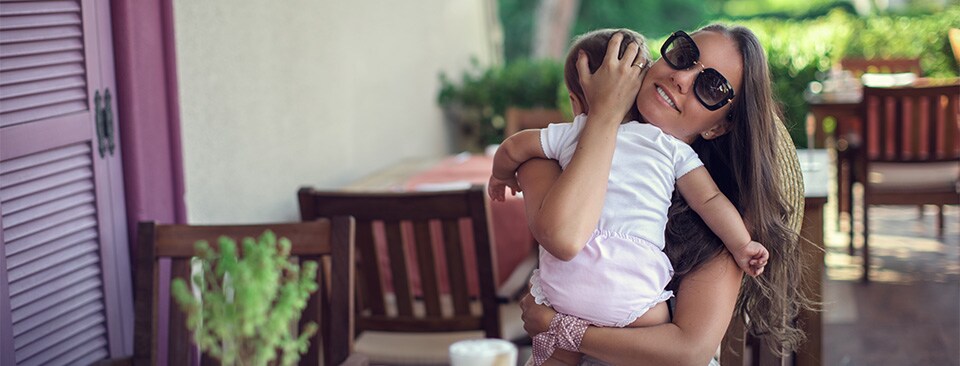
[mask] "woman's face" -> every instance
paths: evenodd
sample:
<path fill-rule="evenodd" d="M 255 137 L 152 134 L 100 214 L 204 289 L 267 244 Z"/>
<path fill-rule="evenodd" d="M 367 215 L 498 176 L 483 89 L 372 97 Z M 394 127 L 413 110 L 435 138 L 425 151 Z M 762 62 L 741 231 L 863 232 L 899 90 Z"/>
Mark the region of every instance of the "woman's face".
<path fill-rule="evenodd" d="M 705 138 L 713 138 L 726 132 L 726 116 L 734 102 L 712 112 L 702 105 L 693 92 L 694 82 L 704 68 L 714 68 L 722 74 L 733 87 L 737 98 L 744 97 L 741 91 L 743 62 L 734 40 L 716 32 L 704 31 L 691 36 L 700 50 L 699 64 L 685 70 L 674 70 L 662 59 L 654 63 L 647 73 L 637 97 L 636 105 L 644 119 L 669 134 L 689 144 L 702 134 L 706 134 Z"/>

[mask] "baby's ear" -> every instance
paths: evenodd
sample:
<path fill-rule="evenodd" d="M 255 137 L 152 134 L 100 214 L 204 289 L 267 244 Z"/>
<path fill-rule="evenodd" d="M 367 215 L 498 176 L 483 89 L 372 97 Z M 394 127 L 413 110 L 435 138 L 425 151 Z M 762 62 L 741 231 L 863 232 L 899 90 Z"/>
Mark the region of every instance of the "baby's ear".
<path fill-rule="evenodd" d="M 575 116 L 582 114 L 587 113 L 586 109 L 585 109 L 583 104 L 578 97 L 571 92 L 568 93 L 571 103 L 573 114 Z"/>

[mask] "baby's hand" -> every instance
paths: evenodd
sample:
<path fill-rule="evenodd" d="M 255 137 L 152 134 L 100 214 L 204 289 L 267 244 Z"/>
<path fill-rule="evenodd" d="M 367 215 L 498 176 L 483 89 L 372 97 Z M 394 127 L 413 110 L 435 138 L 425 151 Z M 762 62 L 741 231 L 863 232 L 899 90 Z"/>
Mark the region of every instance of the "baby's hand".
<path fill-rule="evenodd" d="M 491 175 L 487 189 L 491 200 L 496 201 L 505 201 L 505 191 L 508 186 L 511 190 L 511 194 L 515 196 L 517 192 L 522 192 L 515 176 L 513 176 L 509 179 L 500 179 L 492 175 Z"/>
<path fill-rule="evenodd" d="M 733 254 L 738 265 L 744 272 L 753 277 L 759 276 L 763 272 L 769 258 L 769 252 L 760 242 L 752 241 L 740 248 Z"/>

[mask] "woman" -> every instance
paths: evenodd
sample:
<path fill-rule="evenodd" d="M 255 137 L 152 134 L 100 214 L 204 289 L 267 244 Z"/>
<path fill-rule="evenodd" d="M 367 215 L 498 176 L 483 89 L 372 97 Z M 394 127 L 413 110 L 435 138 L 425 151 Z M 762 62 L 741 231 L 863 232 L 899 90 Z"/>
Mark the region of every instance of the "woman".
<path fill-rule="evenodd" d="M 682 50 L 692 66 L 680 70 L 660 59 L 649 70 L 637 93 L 637 81 L 623 76 L 635 75 L 628 65 L 607 62 L 594 74 L 580 76 L 591 111 L 573 160 L 562 173 L 553 161 L 530 161 L 519 170 L 530 227 L 538 241 L 561 240 L 573 230 L 593 228 L 582 223 L 596 222 L 599 208 L 584 207 L 584 202 L 602 202 L 618 124 L 634 102 L 644 120 L 675 125 L 702 137 L 692 145 L 722 191 L 736 205 L 746 221 L 753 237 L 770 246 L 770 262 L 764 275 L 744 282 L 742 295 L 737 299 L 743 277 L 728 252 L 696 215 L 675 195 L 667 231 L 667 253 L 675 269 L 676 307 L 671 323 L 645 328 L 587 328 L 578 350 L 599 360 L 617 364 L 707 364 L 717 348 L 735 309 L 751 317 L 750 330 L 792 351 L 802 340 L 803 333 L 781 319 L 790 319 L 811 303 L 798 292 L 800 261 L 796 252 L 797 234 L 785 223 L 793 208 L 786 204 L 776 163 L 778 112 L 772 98 L 766 58 L 755 36 L 747 28 L 712 25 L 695 32 Z M 529 296 L 523 300 L 525 328 L 532 336 L 548 330 L 556 315 L 551 309 L 534 304 Z M 704 89 L 718 74 L 733 86 L 735 95 L 725 103 L 707 103 Z"/>

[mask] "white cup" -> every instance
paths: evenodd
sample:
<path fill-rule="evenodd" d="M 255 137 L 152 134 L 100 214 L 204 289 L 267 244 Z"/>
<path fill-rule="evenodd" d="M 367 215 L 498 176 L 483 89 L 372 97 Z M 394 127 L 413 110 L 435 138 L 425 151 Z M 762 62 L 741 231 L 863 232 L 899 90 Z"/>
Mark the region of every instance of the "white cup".
<path fill-rule="evenodd" d="M 449 353 L 452 366 L 515 366 L 517 363 L 518 351 L 513 343 L 500 339 L 474 339 L 472 340 L 465 340 L 456 342 L 449 347 Z"/>

